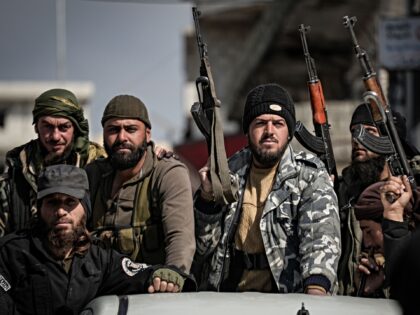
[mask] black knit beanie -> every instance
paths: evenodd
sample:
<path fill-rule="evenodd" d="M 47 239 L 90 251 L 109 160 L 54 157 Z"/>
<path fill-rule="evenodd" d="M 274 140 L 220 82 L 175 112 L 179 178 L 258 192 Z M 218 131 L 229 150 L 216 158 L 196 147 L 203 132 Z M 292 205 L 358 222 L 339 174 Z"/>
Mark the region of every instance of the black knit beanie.
<path fill-rule="evenodd" d="M 285 119 L 288 128 L 290 140 L 293 136 L 296 122 L 294 103 L 286 89 L 277 84 L 271 83 L 260 85 L 251 90 L 247 96 L 244 110 L 242 123 L 243 131 L 246 135 L 248 132 L 250 123 L 258 116 L 264 114 L 273 114 L 281 116 Z"/>
<path fill-rule="evenodd" d="M 360 124 L 376 126 L 374 121 L 368 104 L 364 103 L 362 103 L 357 106 L 353 113 L 349 127 L 351 130 L 352 126 Z"/>
<path fill-rule="evenodd" d="M 420 152 L 407 138 L 407 132 L 406 121 L 405 117 L 396 111 L 392 111 L 393 121 L 402 145 L 406 155 L 410 159 L 416 155 L 420 154 Z M 352 116 L 350 125 L 350 129 L 355 125 L 360 124 L 376 126 L 371 114 L 370 108 L 368 104 L 362 103 L 355 110 Z"/>

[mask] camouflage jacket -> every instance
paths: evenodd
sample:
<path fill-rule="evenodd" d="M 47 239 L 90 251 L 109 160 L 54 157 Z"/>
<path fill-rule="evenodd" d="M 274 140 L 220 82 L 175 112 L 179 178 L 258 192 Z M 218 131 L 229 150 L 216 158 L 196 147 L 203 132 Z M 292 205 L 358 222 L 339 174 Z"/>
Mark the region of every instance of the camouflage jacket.
<path fill-rule="evenodd" d="M 6 166 L 5 171 L 0 177 L 0 237 L 4 235 L 24 228 L 28 222 L 37 212 L 36 196 L 37 192 L 37 177 L 43 167 L 42 160 L 37 152 L 39 152 L 39 147 L 38 140 L 33 140 L 16 148 L 6 153 Z M 81 156 L 74 151 L 69 159 L 73 165 L 82 166 L 98 158 L 106 155 L 104 149 L 98 144 L 91 142 L 86 160 L 82 160 Z"/>
<path fill-rule="evenodd" d="M 304 281 L 314 275 L 322 275 L 330 281 L 330 293 L 336 290 L 336 272 L 341 250 L 340 237 L 340 226 L 338 214 L 337 199 L 332 183 L 324 166 L 318 158 L 310 154 L 302 152 L 297 154 L 288 146 L 279 165 L 272 189 L 265 204 L 261 220 L 259 224 L 270 269 L 279 292 L 302 292 L 304 288 Z M 204 263 L 203 271 L 206 275 L 202 277 L 206 283 L 201 288 L 220 291 L 223 280 L 227 280 L 235 225 L 240 216 L 241 204 L 252 157 L 251 152 L 247 147 L 233 156 L 229 161 L 229 166 L 239 184 L 239 201 L 222 208 L 206 209 L 198 209 L 197 194 L 195 205 L 196 231 L 197 245 L 195 258 L 198 264 Z"/>

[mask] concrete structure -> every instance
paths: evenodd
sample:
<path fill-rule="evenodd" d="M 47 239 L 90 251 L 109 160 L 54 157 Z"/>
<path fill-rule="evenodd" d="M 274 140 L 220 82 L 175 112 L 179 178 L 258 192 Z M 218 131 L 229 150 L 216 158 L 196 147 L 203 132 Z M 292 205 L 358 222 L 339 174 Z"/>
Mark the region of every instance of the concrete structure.
<path fill-rule="evenodd" d="M 90 117 L 86 107 L 89 103 L 94 93 L 94 87 L 92 83 L 88 82 L 68 82 L 46 81 L 0 81 L 0 168 L 2 168 L 6 152 L 11 149 L 28 141 L 36 137 L 32 123 L 32 112 L 35 100 L 40 94 L 49 89 L 56 88 L 64 88 L 73 92 L 77 97 L 84 108 L 86 118 Z"/>

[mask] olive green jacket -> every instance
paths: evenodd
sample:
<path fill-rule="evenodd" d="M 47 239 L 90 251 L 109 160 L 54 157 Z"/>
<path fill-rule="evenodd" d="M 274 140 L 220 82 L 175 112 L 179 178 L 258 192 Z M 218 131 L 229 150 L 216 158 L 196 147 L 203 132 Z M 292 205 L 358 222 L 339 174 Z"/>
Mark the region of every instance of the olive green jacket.
<path fill-rule="evenodd" d="M 134 260 L 148 264 L 164 264 L 173 265 L 184 271 L 189 272 L 195 251 L 194 221 L 191 185 L 187 167 L 175 158 L 164 158 L 159 161 L 153 151 L 154 146 L 152 142 L 147 149 L 145 162 L 140 173 L 124 183 L 115 196 L 111 196 L 112 188 L 115 172 L 108 159 L 99 159 L 85 168 L 88 174 L 91 195 L 93 215 L 92 222 L 87 222 L 93 229 L 95 233 L 110 246 L 129 256 Z"/>

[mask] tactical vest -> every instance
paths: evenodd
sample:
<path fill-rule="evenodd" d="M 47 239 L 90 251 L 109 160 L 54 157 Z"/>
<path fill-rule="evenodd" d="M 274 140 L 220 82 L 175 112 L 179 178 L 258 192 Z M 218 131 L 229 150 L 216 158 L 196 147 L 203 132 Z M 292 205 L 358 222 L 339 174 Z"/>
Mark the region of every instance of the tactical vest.
<path fill-rule="evenodd" d="M 161 210 L 158 204 L 156 193 L 152 191 L 151 186 L 153 174 L 153 170 L 141 182 L 137 184 L 134 202 L 134 208 L 131 215 L 131 221 L 129 226 L 125 225 L 99 226 L 95 228 L 94 235 L 98 236 L 107 245 L 128 256 L 134 261 L 149 264 L 164 264 L 166 255 Z M 101 208 L 99 188 L 98 189 L 95 198 L 93 213 L 105 215 L 105 212 L 110 210 Z"/>

